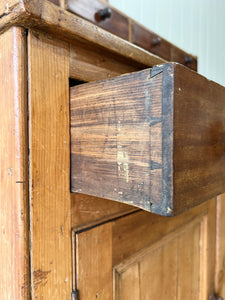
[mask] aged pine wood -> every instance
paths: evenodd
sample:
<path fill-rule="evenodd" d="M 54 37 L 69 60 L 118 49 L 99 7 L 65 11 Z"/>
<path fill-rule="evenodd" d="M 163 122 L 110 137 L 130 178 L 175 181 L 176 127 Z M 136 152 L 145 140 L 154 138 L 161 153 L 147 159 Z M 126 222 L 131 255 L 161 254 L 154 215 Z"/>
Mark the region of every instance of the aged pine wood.
<path fill-rule="evenodd" d="M 197 71 L 197 57 L 187 53 L 182 50 L 161 37 L 148 29 L 141 25 L 136 22 L 132 22 L 132 42 L 137 45 L 169 61 L 177 62 L 181 64 L 185 65 L 191 69 Z"/>
<path fill-rule="evenodd" d="M 48 37 L 41 33 L 29 31 L 28 40 L 28 59 L 29 75 L 29 107 L 30 159 L 30 196 L 32 223 L 31 229 L 32 249 L 32 253 L 31 257 L 32 263 L 32 286 L 33 284 L 32 296 L 36 299 L 46 299 L 65 300 L 70 299 L 71 286 L 71 235 L 69 176 L 69 80 L 69 44 Z"/>
<path fill-rule="evenodd" d="M 0 20 L 0 33 L 13 25 L 23 26 L 26 28 L 34 28 L 39 29 L 60 39 L 72 43 L 72 44 L 81 41 L 86 43 L 86 47 L 91 47 L 94 51 L 94 47 L 107 49 L 111 52 L 138 63 L 144 66 L 152 66 L 166 61 L 160 58 L 155 55 L 150 53 L 143 49 L 132 44 L 127 41 L 120 38 L 73 14 L 68 12 L 52 3 L 47 0 L 33 0 L 29 1 L 21 0 L 11 13 L 3 16 Z"/>
<path fill-rule="evenodd" d="M 216 263 L 215 282 L 215 290 L 216 294 L 224 298 L 225 296 L 225 193 L 217 198 L 217 224 L 216 245 Z"/>
<path fill-rule="evenodd" d="M 154 204 L 160 207 L 161 203 L 160 192 L 160 185 L 154 184 L 150 181 L 149 170 L 149 163 L 152 166 L 151 175 L 160 181 L 160 175 L 162 181 L 161 168 L 154 166 L 162 164 L 161 158 L 162 154 L 161 144 L 162 138 L 161 122 L 157 122 L 151 129 L 152 135 L 155 139 L 154 148 L 149 158 L 149 139 L 150 135 L 148 129 L 151 121 L 150 112 L 150 106 L 145 99 L 146 93 L 145 86 L 149 81 L 149 95 L 153 92 L 154 87 L 162 85 L 162 76 L 155 77 L 150 81 L 150 71 L 148 70 L 140 73 L 118 77 L 118 79 L 110 81 L 77 86 L 71 89 L 71 173 L 72 192 L 79 192 L 110 199 L 116 200 L 141 207 L 147 210 Z M 151 113 L 153 118 L 160 119 L 162 113 L 162 109 L 158 103 Z M 155 96 L 159 103 L 162 99 L 160 93 Z M 151 193 L 155 198 L 149 197 L 149 190 L 151 184 Z M 109 97 L 105 98 L 108 93 Z"/>
<path fill-rule="evenodd" d="M 94 83 L 71 87 L 71 174 L 72 192 L 77 192 L 119 201 L 139 207 L 152 212 L 164 215 L 175 215 L 184 211 L 223 192 L 224 188 L 225 174 L 223 166 L 225 162 L 224 148 L 225 142 L 224 136 L 225 88 L 180 65 L 171 63 L 138 72 L 124 75 L 116 78 Z"/>
<path fill-rule="evenodd" d="M 79 234 L 77 234 L 76 244 L 77 250 L 77 277 L 76 281 L 79 292 L 79 299 L 82 300 L 93 299 L 106 300 L 112 300 L 112 244 L 111 223 L 108 223 L 101 226 L 98 226 L 90 230 L 82 232 Z"/>
<path fill-rule="evenodd" d="M 176 299 L 177 279 L 177 239 L 170 241 L 160 248 L 152 251 L 153 252 L 139 263 L 140 267 L 140 291 L 142 299 L 157 300 L 163 300 Z M 161 286 L 159 289 L 159 280 L 161 282 Z M 151 287 L 150 289 L 149 278 L 151 283 Z M 154 276 L 155 273 L 158 276 Z"/>
<path fill-rule="evenodd" d="M 86 49 L 78 45 L 72 45 L 70 49 L 70 77 L 84 81 L 95 81 L 140 69 L 140 66 L 133 67 L 127 60 L 124 62 L 119 60 L 118 57 L 114 56 L 107 51 L 95 52 L 91 49 Z M 71 226 L 76 228 L 82 226 L 98 222 L 128 213 L 134 209 L 130 206 L 119 202 L 110 202 L 103 199 L 82 194 L 71 194 Z"/>
<path fill-rule="evenodd" d="M 140 300 L 140 290 L 139 269 L 139 264 L 137 263 L 133 263 L 129 268 L 122 272 L 118 272 L 120 271 L 116 269 L 114 269 L 114 274 L 113 295 L 114 295 L 113 299 L 116 300 L 130 300 L 132 296 L 132 299 Z"/>
<path fill-rule="evenodd" d="M 80 299 L 112 299 L 112 285 L 113 287 L 113 299 L 144 299 L 149 300 L 182 299 L 208 299 L 214 288 L 215 246 L 216 216 L 216 199 L 212 199 L 184 214 L 173 218 L 167 218 L 142 211 L 133 213 L 128 216 L 99 224 L 93 227 L 86 227 L 76 232 L 76 241 L 74 249 L 76 258 L 76 287 L 79 291 Z M 113 269 L 113 284 L 112 281 L 112 267 Z"/>
<path fill-rule="evenodd" d="M 176 65 L 175 69 L 174 80 L 175 84 L 174 91 L 174 99 L 178 99 L 174 103 L 174 200 L 179 196 L 179 201 L 174 201 L 174 209 L 178 212 L 191 207 L 201 202 L 209 199 L 224 192 L 225 173 L 223 167 L 225 163 L 225 121 L 224 117 L 225 111 L 225 88 L 201 76 L 195 72 L 190 71 L 180 65 Z"/>
<path fill-rule="evenodd" d="M 87 19 L 101 27 L 120 37 L 124 38 L 154 54 L 167 60 L 181 63 L 197 71 L 197 57 L 187 53 L 175 46 L 169 42 L 143 26 L 123 13 L 117 10 L 109 4 L 106 4 L 105 1 L 99 0 L 90 1 L 86 0 L 66 0 L 68 10 L 78 15 Z M 97 14 L 98 11 L 106 8 L 110 8 L 111 12 L 111 16 L 103 21 L 100 21 Z M 190 59 L 192 60 L 190 63 Z"/>
<path fill-rule="evenodd" d="M 186 66 L 189 68 L 194 70 L 197 71 L 197 57 L 184 52 L 179 48 L 173 45 L 171 47 L 171 56 L 170 60 L 176 62 L 177 62 Z"/>
<path fill-rule="evenodd" d="M 105 3 L 105 1 L 97 0 L 91 0 L 93 1 L 85 0 L 67 0 L 67 9 L 72 12 L 86 19 L 107 30 L 110 32 L 115 34 L 124 39 L 128 40 L 129 36 L 129 21 L 127 17 L 113 7 Z M 103 20 L 99 17 L 98 12 L 106 8 L 110 8 L 111 16 L 107 17 Z"/>
<path fill-rule="evenodd" d="M 191 299 L 196 300 L 207 299 L 207 296 L 203 296 L 203 292 L 206 292 L 206 278 L 200 277 L 201 273 L 208 273 L 206 262 L 207 258 L 208 245 L 203 241 L 205 232 L 202 235 L 201 227 L 208 215 L 205 215 L 185 225 L 180 226 L 174 231 L 154 243 L 149 245 L 145 248 L 124 260 L 118 265 L 114 266 L 114 299 L 123 299 L 125 293 L 126 299 L 132 299 L 133 291 L 132 287 L 134 286 L 134 291 L 138 299 L 158 300 L 173 299 Z M 204 254 L 205 265 L 200 265 L 200 255 Z M 204 286 L 204 291 L 200 289 Z M 129 281 L 125 279 L 129 278 Z"/>
<path fill-rule="evenodd" d="M 132 42 L 137 45 L 140 46 L 145 49 L 169 61 L 171 60 L 171 43 L 154 33 L 150 31 L 150 30 L 135 22 L 132 22 Z"/>
<path fill-rule="evenodd" d="M 200 273 L 206 271 L 205 268 L 201 269 L 200 261 L 201 247 L 203 248 L 202 251 L 204 255 L 207 250 L 207 245 L 202 241 L 201 230 L 201 221 L 192 228 L 179 237 L 177 246 L 178 256 L 177 263 L 179 267 L 177 283 L 177 300 L 190 299 L 204 299 L 198 296 L 201 292 L 200 288 L 201 282 L 200 277 Z M 202 222 L 204 223 L 204 219 Z M 204 239 L 204 232 L 203 237 Z M 206 261 L 203 262 L 206 263 Z"/>
<path fill-rule="evenodd" d="M 113 253 L 113 265 L 117 265 L 124 259 L 141 250 L 149 245 L 154 243 L 178 228 L 186 224 L 197 223 L 201 220 L 204 215 L 208 216 L 207 222 L 202 223 L 203 232 L 206 232 L 208 246 L 210 246 L 208 255 L 210 263 L 213 265 L 214 261 L 213 255 L 215 254 L 215 232 L 212 231 L 215 230 L 216 200 L 213 199 L 198 206 L 183 214 L 172 218 L 167 218 L 149 213 L 144 211 L 137 212 L 131 215 L 126 216 L 115 221 L 114 220 L 112 225 Z M 208 276 L 213 276 L 213 272 Z"/>
<path fill-rule="evenodd" d="M 113 55 L 109 51 L 102 49 L 98 49 L 98 51 L 94 51 L 81 45 L 77 44 L 78 45 L 71 45 L 70 52 L 70 77 L 72 78 L 90 82 L 91 81 L 101 80 L 117 76 L 126 73 L 139 70 L 143 68 L 143 66 L 131 62 L 131 61 L 123 59 L 117 55 Z"/>
<path fill-rule="evenodd" d="M 76 228 L 89 224 L 93 224 L 100 223 L 107 220 L 133 212 L 136 210 L 132 207 L 123 203 L 118 202 L 114 201 L 105 201 L 105 199 L 95 197 L 82 194 L 71 194 L 71 227 Z"/>
<path fill-rule="evenodd" d="M 0 107 L 0 168 L 1 172 L 0 189 L 0 260 L 0 289 L 1 299 L 9 300 L 14 299 L 23 300 L 30 299 L 29 246 L 29 224 L 28 201 L 28 166 L 27 122 L 26 67 L 26 39 L 24 29 L 13 27 L 0 36 L 0 92 L 1 96 Z"/>

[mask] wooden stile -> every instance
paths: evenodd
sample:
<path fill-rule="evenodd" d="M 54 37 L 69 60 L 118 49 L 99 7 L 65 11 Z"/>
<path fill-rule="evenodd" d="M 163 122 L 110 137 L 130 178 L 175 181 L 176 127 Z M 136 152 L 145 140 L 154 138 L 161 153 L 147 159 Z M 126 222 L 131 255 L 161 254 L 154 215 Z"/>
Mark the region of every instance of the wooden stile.
<path fill-rule="evenodd" d="M 84 84 L 71 88 L 71 172 L 72 192 L 82 193 L 119 201 L 133 205 L 158 214 L 170 216 L 181 213 L 223 192 L 225 177 L 224 167 L 225 159 L 224 151 L 225 101 L 225 89 L 217 84 L 178 64 L 169 63 L 139 72 L 127 74 L 116 78 L 94 83 Z"/>

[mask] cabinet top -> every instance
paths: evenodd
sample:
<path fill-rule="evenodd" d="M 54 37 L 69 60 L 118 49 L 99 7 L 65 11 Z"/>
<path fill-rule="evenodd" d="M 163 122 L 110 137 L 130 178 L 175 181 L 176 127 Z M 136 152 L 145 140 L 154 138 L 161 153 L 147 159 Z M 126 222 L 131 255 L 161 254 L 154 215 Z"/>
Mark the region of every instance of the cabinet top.
<path fill-rule="evenodd" d="M 68 11 L 54 4 L 47 0 L 2 0 L 0 4 L 0 32 L 3 32 L 13 26 L 17 26 L 44 31 L 48 34 L 55 36 L 59 39 L 75 43 L 79 42 L 89 47 L 104 48 L 127 59 L 134 61 L 143 66 L 151 66 L 165 62 L 165 60 L 111 33 Z"/>

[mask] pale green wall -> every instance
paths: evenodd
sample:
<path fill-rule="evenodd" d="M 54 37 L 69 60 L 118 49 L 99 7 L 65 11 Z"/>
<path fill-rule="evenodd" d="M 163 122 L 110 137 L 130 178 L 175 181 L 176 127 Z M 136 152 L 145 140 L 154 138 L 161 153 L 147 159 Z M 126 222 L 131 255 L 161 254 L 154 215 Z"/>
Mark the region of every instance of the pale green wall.
<path fill-rule="evenodd" d="M 198 56 L 199 66 L 199 72 L 208 78 L 216 81 L 225 86 L 225 0 L 110 0 L 111 4 L 146 26 L 178 46 L 189 52 Z"/>

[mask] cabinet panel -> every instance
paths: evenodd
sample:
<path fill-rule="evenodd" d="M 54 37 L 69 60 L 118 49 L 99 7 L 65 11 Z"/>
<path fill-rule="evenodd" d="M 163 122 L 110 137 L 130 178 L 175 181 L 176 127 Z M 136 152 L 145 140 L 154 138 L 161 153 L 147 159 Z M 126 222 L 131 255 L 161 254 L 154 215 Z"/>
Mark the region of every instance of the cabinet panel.
<path fill-rule="evenodd" d="M 115 274 L 115 299 L 119 299 L 124 300 L 124 294 L 126 291 L 126 299 L 132 299 L 133 291 L 133 282 L 138 283 L 138 287 L 135 286 L 135 293 L 143 300 L 155 300 L 176 299 L 180 300 L 189 299 L 206 299 L 203 295 L 203 290 L 199 288 L 204 286 L 204 293 L 206 288 L 206 278 L 203 278 L 199 275 L 203 272 L 207 272 L 206 263 L 207 244 L 204 237 L 207 232 L 202 232 L 202 226 L 206 229 L 203 223 L 207 222 L 207 216 L 203 216 L 197 223 L 193 222 L 181 228 L 160 241 L 146 248 L 133 257 L 115 267 L 114 276 Z M 204 264 L 200 264 L 200 258 L 201 254 L 205 258 Z M 130 283 L 125 279 L 130 276 Z M 200 266 L 204 266 L 203 270 Z"/>
<path fill-rule="evenodd" d="M 76 259 L 73 265 L 77 279 L 74 287 L 79 290 L 80 300 L 93 299 L 97 296 L 101 298 L 103 294 L 107 292 L 108 298 L 112 299 L 109 292 L 113 289 L 113 300 L 166 300 L 179 300 L 190 299 L 207 300 L 214 289 L 215 245 L 216 219 L 216 198 L 178 217 L 168 218 L 146 213 L 147 218 L 143 218 L 143 214 L 138 212 L 101 224 L 75 232 L 75 244 L 74 251 Z"/>

